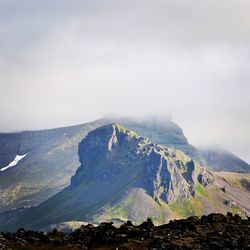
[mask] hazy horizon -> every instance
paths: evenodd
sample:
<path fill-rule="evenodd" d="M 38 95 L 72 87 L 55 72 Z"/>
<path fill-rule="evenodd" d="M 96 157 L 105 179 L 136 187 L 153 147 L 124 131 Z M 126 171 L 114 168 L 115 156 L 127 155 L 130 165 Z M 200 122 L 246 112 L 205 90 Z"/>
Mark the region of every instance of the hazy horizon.
<path fill-rule="evenodd" d="M 181 127 L 191 144 L 208 146 L 216 144 L 229 150 L 250 163 L 250 31 L 249 1 L 241 0 L 203 1 L 195 0 L 191 1 L 177 0 L 166 1 L 160 0 L 152 1 L 148 0 L 122 1 L 118 0 L 92 1 L 62 1 L 0 0 L 0 132 L 45 129 L 67 126 L 91 121 L 111 113 L 124 116 L 143 117 L 150 115 L 161 117 L 169 117 Z"/>

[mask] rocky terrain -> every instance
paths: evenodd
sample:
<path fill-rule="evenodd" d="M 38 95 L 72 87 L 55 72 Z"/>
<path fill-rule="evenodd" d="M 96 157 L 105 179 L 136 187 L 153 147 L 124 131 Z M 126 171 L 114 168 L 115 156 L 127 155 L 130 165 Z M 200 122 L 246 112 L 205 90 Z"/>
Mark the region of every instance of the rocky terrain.
<path fill-rule="evenodd" d="M 167 224 L 159 226 L 155 226 L 151 219 L 136 226 L 130 221 L 126 222 L 118 228 L 113 226 L 112 223 L 102 223 L 96 227 L 90 224 L 81 226 L 80 228 L 71 233 L 67 233 L 56 230 L 47 233 L 34 231 L 27 231 L 20 229 L 15 233 L 0 233 L 0 249 L 7 250 L 15 249 L 24 250 L 49 250 L 60 249 L 62 250 L 83 249 L 171 249 L 175 250 L 188 249 L 250 249 L 250 236 L 249 232 L 250 222 L 250 218 L 243 220 L 240 216 L 229 213 L 225 216 L 221 214 L 211 214 L 200 218 L 196 217 L 190 217 L 184 220 L 177 220 L 171 221 Z"/>

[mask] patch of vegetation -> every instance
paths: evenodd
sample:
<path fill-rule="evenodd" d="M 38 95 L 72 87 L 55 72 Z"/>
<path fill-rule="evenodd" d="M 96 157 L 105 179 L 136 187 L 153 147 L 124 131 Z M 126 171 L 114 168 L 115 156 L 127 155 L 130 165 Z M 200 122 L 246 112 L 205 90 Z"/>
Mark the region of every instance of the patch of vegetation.
<path fill-rule="evenodd" d="M 197 183 L 195 189 L 196 193 L 203 198 L 208 199 L 210 198 L 207 192 L 203 186 L 199 183 Z"/>
<path fill-rule="evenodd" d="M 242 209 L 234 207 L 233 206 L 231 210 L 233 214 L 237 214 L 244 218 L 246 217 L 246 212 Z"/>
<path fill-rule="evenodd" d="M 134 202 L 133 197 L 129 197 L 131 196 L 127 197 L 123 203 L 118 205 L 111 209 L 110 213 L 109 213 L 111 217 L 116 218 L 118 218 L 125 221 L 128 220 L 128 209 L 133 203 Z"/>
<path fill-rule="evenodd" d="M 182 217 L 182 218 L 186 218 L 190 216 L 201 216 L 202 214 L 202 202 L 197 199 L 193 198 L 187 201 L 179 201 L 169 205 L 167 206 L 171 209 L 170 210 L 176 213 Z"/>
<path fill-rule="evenodd" d="M 164 206 L 160 205 L 156 203 L 156 206 L 160 216 L 158 217 L 160 218 L 152 218 L 152 220 L 158 224 L 164 224 L 165 222 L 164 210 Z"/>
<path fill-rule="evenodd" d="M 210 194 L 206 188 L 204 188 L 201 184 L 197 182 L 195 187 L 195 191 L 198 197 L 199 197 L 205 200 L 215 207 L 218 208 L 220 207 L 218 203 L 212 198 L 212 193 L 214 192 L 210 191 Z"/>

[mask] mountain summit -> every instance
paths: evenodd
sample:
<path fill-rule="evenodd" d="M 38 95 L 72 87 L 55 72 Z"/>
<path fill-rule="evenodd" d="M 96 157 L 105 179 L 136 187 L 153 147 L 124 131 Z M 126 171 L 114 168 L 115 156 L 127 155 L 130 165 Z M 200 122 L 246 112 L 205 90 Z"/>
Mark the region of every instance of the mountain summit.
<path fill-rule="evenodd" d="M 211 169 L 227 171 L 249 172 L 250 168 L 248 164 L 244 164 L 238 159 L 236 162 L 230 155 L 226 154 L 210 158 L 210 154 L 198 150 L 190 145 L 182 130 L 177 124 L 170 120 L 165 120 L 153 118 L 137 119 L 117 117 L 110 117 L 97 120 L 92 122 L 74 126 L 38 131 L 28 131 L 17 133 L 0 133 L 0 169 L 5 170 L 0 172 L 0 212 L 30 206 L 36 206 L 62 190 L 70 184 L 71 178 L 75 173 L 79 165 L 78 145 L 90 131 L 114 122 L 121 124 L 129 130 L 137 131 L 136 133 L 147 138 L 153 142 L 169 148 L 174 148 L 183 152 L 195 161 Z M 16 158 L 24 155 L 27 155 L 10 168 Z"/>
<path fill-rule="evenodd" d="M 52 224 L 68 221 L 85 221 L 95 223 L 103 221 L 113 221 L 120 223 L 129 219 L 138 223 L 150 217 L 158 224 L 164 223 L 173 218 L 182 218 L 191 215 L 199 215 L 215 211 L 224 212 L 232 209 L 225 202 L 225 198 L 238 204 L 232 195 L 237 196 L 237 192 L 230 193 L 229 184 L 215 176 L 206 169 L 201 167 L 181 151 L 159 145 L 144 137 L 115 123 L 111 123 L 93 130 L 80 142 L 78 151 L 81 164 L 72 178 L 69 186 L 40 205 L 12 218 L 10 222 L 1 224 L 4 229 L 15 230 L 21 226 L 34 229 L 42 229 Z M 228 194 L 219 191 L 220 187 L 226 189 Z M 248 210 L 248 201 L 242 203 Z M 247 191 L 240 194 L 249 195 Z M 242 207 L 243 213 L 248 212 Z"/>
<path fill-rule="evenodd" d="M 71 186 L 76 187 L 85 181 L 86 177 L 104 184 L 109 182 L 109 186 L 113 184 L 125 185 L 130 184 L 129 188 L 135 188 L 139 187 L 144 189 L 154 200 L 161 199 L 169 204 L 174 201 L 191 197 L 194 193 L 194 182 L 193 175 L 195 167 L 192 160 L 179 151 L 164 147 L 153 143 L 147 138 L 139 136 L 134 132 L 126 129 L 120 125 L 113 123 L 113 124 L 102 127 L 90 132 L 87 136 L 79 145 L 79 155 L 81 164 L 71 182 Z"/>
<path fill-rule="evenodd" d="M 176 148 L 181 150 L 194 159 L 198 158 L 198 151 L 188 143 L 182 131 L 178 125 L 169 120 L 159 121 L 156 119 L 135 120 L 130 118 L 113 118 L 100 119 L 92 122 L 75 126 L 39 131 L 30 131 L 15 133 L 0 134 L 0 169 L 6 169 L 6 171 L 0 171 L 0 212 L 21 207 L 35 206 L 46 200 L 66 187 L 70 184 L 70 180 L 79 166 L 78 145 L 85 136 L 91 131 L 102 126 L 113 123 L 115 121 L 131 130 L 135 131 L 139 134 L 148 138 L 156 143 L 166 146 Z M 17 163 L 14 167 L 7 168 L 15 159 L 19 155 L 24 155 L 28 153 L 28 155 Z"/>

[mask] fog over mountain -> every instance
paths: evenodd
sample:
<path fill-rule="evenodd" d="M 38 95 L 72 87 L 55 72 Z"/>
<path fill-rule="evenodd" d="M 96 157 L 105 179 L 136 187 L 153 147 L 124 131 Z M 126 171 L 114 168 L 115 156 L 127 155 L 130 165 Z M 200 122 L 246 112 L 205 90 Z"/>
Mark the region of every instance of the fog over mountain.
<path fill-rule="evenodd" d="M 38 0 L 0 0 L 0 131 L 12 131 L 28 129 L 43 129 L 81 123 L 95 119 L 110 113 L 140 117 L 154 114 L 161 117 L 169 116 L 182 127 L 190 142 L 195 145 L 203 145 L 217 144 L 224 147 L 250 162 L 250 83 L 250 19 L 249 14 L 250 2 L 245 0 L 207 0 L 203 1 L 195 0 L 190 1 L 180 0 L 142 0 L 124 1 L 118 0 L 92 1 Z"/>

